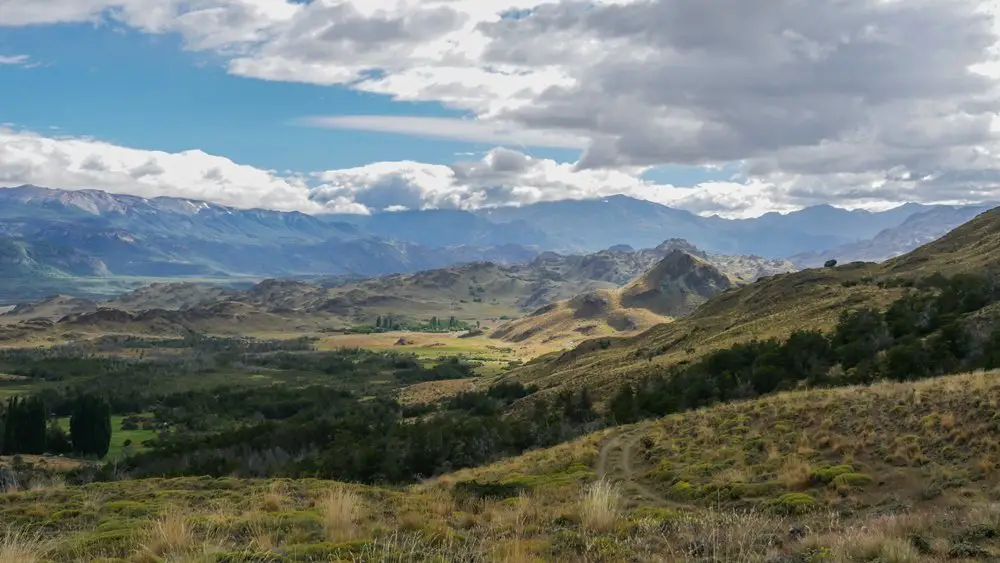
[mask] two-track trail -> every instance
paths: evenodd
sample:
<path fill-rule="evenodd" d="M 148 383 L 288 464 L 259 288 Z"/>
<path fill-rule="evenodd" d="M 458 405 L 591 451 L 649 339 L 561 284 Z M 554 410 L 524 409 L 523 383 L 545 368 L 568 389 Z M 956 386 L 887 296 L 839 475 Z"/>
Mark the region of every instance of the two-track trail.
<path fill-rule="evenodd" d="M 675 504 L 653 489 L 643 483 L 637 474 L 633 465 L 639 444 L 644 432 L 644 426 L 631 426 L 614 433 L 607 437 L 602 445 L 595 469 L 598 477 L 620 485 L 625 496 L 636 505 L 645 506 L 663 506 Z"/>

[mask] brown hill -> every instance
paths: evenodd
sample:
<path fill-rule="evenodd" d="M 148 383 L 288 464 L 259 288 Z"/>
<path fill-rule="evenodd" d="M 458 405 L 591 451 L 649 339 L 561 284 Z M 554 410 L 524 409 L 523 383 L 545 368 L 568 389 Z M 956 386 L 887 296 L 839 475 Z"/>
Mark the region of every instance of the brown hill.
<path fill-rule="evenodd" d="M 638 308 L 645 309 L 666 317 L 678 317 L 688 314 L 713 296 L 734 286 L 734 281 L 704 259 L 684 251 L 674 250 L 641 277 L 631 282 L 620 292 L 622 305 L 627 308 Z"/>
<path fill-rule="evenodd" d="M 492 333 L 491 337 L 513 342 L 533 341 L 546 344 L 557 342 L 565 346 L 573 345 L 588 337 L 635 334 L 657 324 L 664 323 L 689 313 L 712 296 L 733 286 L 733 281 L 704 259 L 682 250 L 671 251 L 647 272 L 621 289 L 593 291 L 541 308 L 525 318 L 506 323 Z"/>
<path fill-rule="evenodd" d="M 749 340 L 786 336 L 796 330 L 812 329 L 827 330 L 834 325 L 841 311 L 862 306 L 885 307 L 905 292 L 899 282 L 918 279 L 939 272 L 945 275 L 973 272 L 1000 272 L 1000 208 L 982 214 L 942 238 L 908 254 L 881 264 L 855 263 L 832 268 L 812 269 L 762 278 L 754 283 L 726 291 L 711 299 L 688 316 L 671 323 L 657 325 L 643 333 L 633 337 L 585 341 L 574 349 L 520 369 L 516 374 L 520 379 L 555 388 L 586 385 L 608 392 L 622 379 L 631 379 L 682 361 L 690 361 L 707 352 Z"/>
<path fill-rule="evenodd" d="M 414 321 L 453 316 L 466 321 L 522 317 L 532 310 L 584 294 L 615 290 L 646 272 L 674 250 L 682 250 L 704 262 L 738 264 L 742 276 L 788 269 L 791 264 L 752 257 L 725 257 L 706 254 L 682 240 L 668 240 L 656 248 L 637 251 L 621 246 L 585 256 L 564 256 L 546 252 L 527 264 L 511 266 L 482 262 L 414 273 L 320 285 L 288 280 L 265 280 L 242 292 L 192 283 L 153 284 L 112 300 L 99 303 L 56 298 L 24 307 L 1 319 L 9 324 L 35 316 L 109 330 L 146 330 L 134 316 L 117 316 L 119 327 L 104 313 L 91 317 L 87 316 L 101 308 L 138 313 L 145 311 L 183 311 L 190 314 L 168 321 L 185 330 L 237 333 L 245 327 L 226 325 L 235 319 L 257 319 L 257 324 L 274 330 L 337 328 L 374 322 L 378 316 Z M 628 295 L 637 304 L 622 304 L 616 295 L 615 308 L 636 309 L 607 318 L 607 329 L 575 325 L 566 333 L 573 335 L 631 333 L 661 321 L 675 308 L 684 313 L 689 308 L 678 301 L 651 314 L 643 300 L 661 301 L 669 296 Z M 216 314 L 223 303 L 240 304 L 240 315 Z M 156 331 L 173 330 L 159 322 Z M 579 319 L 574 312 L 568 316 Z"/>
<path fill-rule="evenodd" d="M 38 318 L 57 319 L 70 314 L 88 312 L 93 312 L 98 308 L 98 304 L 90 300 L 63 295 L 56 295 L 37 302 L 20 304 L 12 308 L 3 315 L 9 321 L 14 321 Z"/>

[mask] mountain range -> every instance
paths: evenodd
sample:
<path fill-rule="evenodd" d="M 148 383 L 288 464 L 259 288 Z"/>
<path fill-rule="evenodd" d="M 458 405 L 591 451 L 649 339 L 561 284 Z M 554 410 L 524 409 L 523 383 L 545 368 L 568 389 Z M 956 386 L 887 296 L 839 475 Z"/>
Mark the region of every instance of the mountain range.
<path fill-rule="evenodd" d="M 63 294 L 16 306 L 2 318 L 9 322 L 45 319 L 71 325 L 128 324 L 133 331 L 145 321 L 157 321 L 150 328 L 160 332 L 207 330 L 229 323 L 232 329 L 244 328 L 248 322 L 277 329 L 308 321 L 326 328 L 345 327 L 374 322 L 379 315 L 412 321 L 453 316 L 466 321 L 517 317 L 587 294 L 621 295 L 613 309 L 631 309 L 621 314 L 621 322 L 608 324 L 612 332 L 633 332 L 687 311 L 716 291 L 713 285 L 698 287 L 687 274 L 711 269 L 713 279 L 722 279 L 721 289 L 793 269 L 791 262 L 758 258 L 724 256 L 707 253 L 682 240 L 672 239 L 650 249 L 636 251 L 620 247 L 586 255 L 561 255 L 547 251 L 527 263 L 516 265 L 476 262 L 446 268 L 356 280 L 337 279 L 324 283 L 269 279 L 244 289 L 221 288 L 199 283 L 155 283 L 102 302 Z"/>
<path fill-rule="evenodd" d="M 620 244 L 641 248 L 652 247 L 667 238 L 682 238 L 708 251 L 733 255 L 745 254 L 781 258 L 807 252 L 815 252 L 870 238 L 884 230 L 899 226 L 910 216 L 938 207 L 908 204 L 883 212 L 842 209 L 823 204 L 787 214 L 771 213 L 752 219 L 733 220 L 716 217 L 702 217 L 690 212 L 622 195 L 616 195 L 598 199 L 545 202 L 517 207 L 505 207 L 466 211 L 446 210 L 381 213 L 368 216 L 348 215 L 328 216 L 327 220 L 346 223 L 377 236 L 413 241 L 432 246 L 456 244 L 464 240 L 480 241 L 484 244 L 515 244 L 535 246 L 560 252 L 585 253 Z"/>
<path fill-rule="evenodd" d="M 350 215 L 310 216 L 302 213 L 239 209 L 193 200 L 163 197 L 150 199 L 91 190 L 56 190 L 32 186 L 0 189 L 0 303 L 12 303 L 62 293 L 91 298 L 114 296 L 151 282 L 189 280 L 242 288 L 265 278 L 347 280 L 444 268 L 469 262 L 490 262 L 501 265 L 525 264 L 550 252 L 580 257 L 580 264 L 565 263 L 559 267 L 595 267 L 591 255 L 606 249 L 656 248 L 664 239 L 683 239 L 706 252 L 749 268 L 736 278 L 753 279 L 761 260 L 790 258 L 798 267 L 815 265 L 833 257 L 843 262 L 893 257 L 945 232 L 986 207 L 955 207 L 908 204 L 885 212 L 851 211 L 824 205 L 786 214 L 770 213 L 754 219 L 733 220 L 702 216 L 622 195 L 590 200 L 561 201 L 474 211 L 436 210 Z M 652 256 L 627 258 L 638 262 L 630 269 L 610 282 L 623 283 L 651 267 Z"/>

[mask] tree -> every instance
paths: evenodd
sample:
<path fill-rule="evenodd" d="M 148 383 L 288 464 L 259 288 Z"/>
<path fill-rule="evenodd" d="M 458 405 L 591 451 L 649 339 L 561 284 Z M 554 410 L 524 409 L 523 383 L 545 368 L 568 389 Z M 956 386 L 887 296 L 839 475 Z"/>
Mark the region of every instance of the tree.
<path fill-rule="evenodd" d="M 54 419 L 49 425 L 46 432 L 46 439 L 47 451 L 52 454 L 67 454 L 72 453 L 72 445 L 69 437 L 66 432 Z"/>
<path fill-rule="evenodd" d="M 20 414 L 20 400 L 16 397 L 11 397 L 8 402 L 4 418 L 4 434 L 2 442 L 3 448 L 0 452 L 7 455 L 18 453 L 18 448 L 17 437 L 15 432 Z"/>
<path fill-rule="evenodd" d="M 825 268 L 833 268 L 837 266 L 838 262 L 837 260 L 833 259 L 832 259 L 825 262 L 824 265 Z"/>
<path fill-rule="evenodd" d="M 43 454 L 46 449 L 46 410 L 43 402 L 38 398 L 19 399 L 15 397 L 9 400 L 4 423 L 3 454 Z"/>
<path fill-rule="evenodd" d="M 109 449 L 112 432 L 110 418 L 110 408 L 107 402 L 96 397 L 87 395 L 79 397 L 74 404 L 70 422 L 70 433 L 74 451 L 78 454 L 85 456 L 93 456 L 99 458 L 106 456 Z"/>
<path fill-rule="evenodd" d="M 634 393 L 631 385 L 627 383 L 623 383 L 619 390 L 610 401 L 610 412 L 615 423 L 621 424 L 625 424 L 633 422 L 637 419 L 637 414 L 636 403 Z"/>

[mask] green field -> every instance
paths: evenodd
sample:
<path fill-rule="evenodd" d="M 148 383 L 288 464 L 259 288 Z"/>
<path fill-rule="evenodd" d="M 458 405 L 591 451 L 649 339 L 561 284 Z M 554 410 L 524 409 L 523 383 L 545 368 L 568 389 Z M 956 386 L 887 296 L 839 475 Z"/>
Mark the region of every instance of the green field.
<path fill-rule="evenodd" d="M 146 449 L 142 444 L 144 441 L 153 439 L 157 437 L 157 432 L 154 430 L 145 430 L 141 429 L 133 430 L 122 430 L 122 425 L 123 421 L 126 417 L 118 415 L 111 417 L 112 434 L 110 446 L 108 453 L 102 460 L 113 460 L 122 456 L 124 444 L 127 440 L 131 440 L 132 444 L 133 452 L 137 453 Z M 67 432 L 69 432 L 70 426 L 70 417 L 58 418 L 58 424 Z M 146 418 L 152 416 L 148 413 L 144 413 L 138 416 Z"/>

